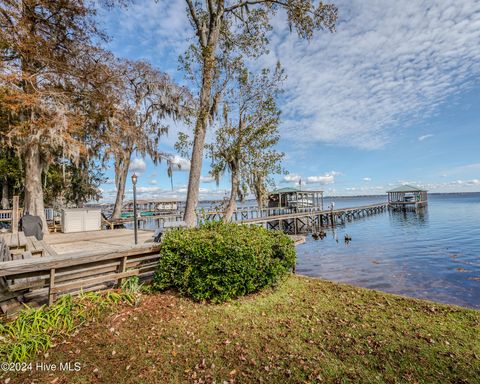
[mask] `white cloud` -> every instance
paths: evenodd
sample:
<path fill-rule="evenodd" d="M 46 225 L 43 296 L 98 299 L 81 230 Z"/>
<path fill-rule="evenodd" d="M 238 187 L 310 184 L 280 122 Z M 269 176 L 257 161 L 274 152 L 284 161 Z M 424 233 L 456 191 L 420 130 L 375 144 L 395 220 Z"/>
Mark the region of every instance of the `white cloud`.
<path fill-rule="evenodd" d="M 106 24 L 113 39 L 109 46 L 120 56 L 131 57 L 133 53 L 141 52 L 142 57 L 156 58 L 162 65 L 162 70 L 176 71 L 177 63 L 175 59 L 184 52 L 188 44 L 188 40 L 192 32 L 185 10 L 185 5 L 183 1 L 143 1 L 133 2 L 127 7 L 118 7 L 113 10 L 100 10 L 100 21 L 102 25 Z M 130 42 L 133 35 L 135 39 L 135 44 L 125 44 L 125 40 Z M 175 58 L 172 60 L 163 60 L 171 55 Z"/>
<path fill-rule="evenodd" d="M 153 179 L 154 180 L 150 180 L 149 183 L 151 185 L 157 185 L 158 181 L 157 183 L 157 180 Z"/>
<path fill-rule="evenodd" d="M 301 176 L 297 174 L 293 173 L 285 175 L 282 179 L 282 181 L 289 183 L 299 183 L 301 179 Z"/>
<path fill-rule="evenodd" d="M 210 175 L 206 175 L 208 176 L 201 176 L 200 178 L 200 182 L 205 183 L 212 183 L 216 181 L 214 177 Z"/>
<path fill-rule="evenodd" d="M 425 135 L 419 136 L 418 139 L 420 141 L 422 141 L 426 139 L 430 138 L 434 136 L 433 134 L 427 134 Z"/>
<path fill-rule="evenodd" d="M 135 158 L 131 161 L 130 166 L 130 168 L 129 168 L 131 172 L 141 173 L 145 171 L 146 169 L 146 164 L 144 160 L 140 158 Z"/>
<path fill-rule="evenodd" d="M 327 184 L 331 184 L 334 183 L 334 176 L 329 174 L 327 174 L 323 176 L 310 176 L 307 178 L 307 182 L 310 183 L 318 183 L 323 185 Z"/>
<path fill-rule="evenodd" d="M 339 176 L 343 174 L 341 172 L 333 171 L 333 170 L 331 171 L 327 174 L 334 176 Z"/>
<path fill-rule="evenodd" d="M 152 198 L 159 197 L 159 195 L 164 193 L 168 191 L 163 188 L 155 186 L 148 187 L 140 186 L 142 187 L 137 187 L 137 193 L 143 197 L 150 197 Z M 126 192 L 131 193 L 132 193 L 132 189 L 131 189 Z"/>
<path fill-rule="evenodd" d="M 290 139 L 305 142 L 319 141 L 368 149 L 379 148 L 391 141 L 398 126 L 408 126 L 437 112 L 448 97 L 468 89 L 479 81 L 480 69 L 480 0 L 449 0 L 432 2 L 408 1 L 384 2 L 376 0 L 361 0 L 347 1 L 339 0 L 340 17 L 335 34 L 321 32 L 310 42 L 300 41 L 295 34 L 289 35 L 283 27 L 285 18 L 281 13 L 277 16 L 275 32 L 271 38 L 272 47 L 270 56 L 264 59 L 259 65 L 273 65 L 278 58 L 287 70 L 286 101 L 282 108 L 285 121 L 283 129 Z M 299 130 L 306 134 L 298 135 Z"/>
<path fill-rule="evenodd" d="M 470 163 L 472 164 L 467 164 L 455 167 L 449 171 L 453 173 L 458 173 L 476 171 L 480 171 L 480 163 Z"/>
<path fill-rule="evenodd" d="M 174 164 L 173 170 L 176 171 L 189 171 L 190 169 L 190 160 L 187 159 L 177 155 L 174 155 L 170 157 L 170 161 Z"/>
<path fill-rule="evenodd" d="M 311 176 L 307 177 L 307 183 L 314 184 L 320 184 L 324 185 L 327 184 L 331 184 L 335 182 L 335 177 L 343 174 L 340 172 L 335 171 L 331 171 L 324 174 L 325 175 Z"/>
<path fill-rule="evenodd" d="M 368 177 L 364 177 L 363 180 L 363 181 L 368 182 L 372 181 L 372 178 Z"/>

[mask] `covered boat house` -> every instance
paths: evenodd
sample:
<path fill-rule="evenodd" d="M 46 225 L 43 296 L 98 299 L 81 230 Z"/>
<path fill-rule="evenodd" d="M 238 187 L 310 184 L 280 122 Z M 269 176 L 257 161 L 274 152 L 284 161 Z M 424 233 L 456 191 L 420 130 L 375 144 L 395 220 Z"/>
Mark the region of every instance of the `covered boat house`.
<path fill-rule="evenodd" d="M 295 188 L 282 188 L 270 192 L 268 198 L 268 208 L 315 208 L 323 210 L 323 191 L 317 190 L 308 190 L 303 191 Z"/>
<path fill-rule="evenodd" d="M 387 191 L 388 197 L 388 203 L 389 207 L 396 209 L 420 208 L 426 206 L 428 203 L 428 196 L 426 190 L 415 187 L 408 185 L 403 185 L 398 187 L 391 190 Z"/>
<path fill-rule="evenodd" d="M 137 208 L 140 212 L 167 212 L 176 211 L 178 208 L 178 200 L 166 199 L 139 200 L 137 198 L 136 202 Z M 122 211 L 129 212 L 133 212 L 133 202 L 134 201 L 130 200 L 125 202 L 123 206 Z"/>

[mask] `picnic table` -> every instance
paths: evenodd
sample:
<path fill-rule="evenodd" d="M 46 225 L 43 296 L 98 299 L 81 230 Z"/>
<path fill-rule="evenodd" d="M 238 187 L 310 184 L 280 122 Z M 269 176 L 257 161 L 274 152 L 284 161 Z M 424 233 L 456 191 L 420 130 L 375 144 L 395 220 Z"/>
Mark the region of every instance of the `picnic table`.
<path fill-rule="evenodd" d="M 4 238 L 3 239 L 7 247 L 11 250 L 21 250 L 26 251 L 27 249 L 27 239 L 24 233 L 24 232 L 19 231 L 21 232 L 13 233 L 6 233 L 0 234 L 0 238 Z"/>
<path fill-rule="evenodd" d="M 6 233 L 0 234 L 0 239 L 3 239 L 4 246 L 9 250 L 11 255 L 15 259 L 14 255 L 20 255 L 23 253 L 28 251 L 32 256 L 56 256 L 57 252 L 49 245 L 43 240 L 39 240 L 34 236 L 25 236 L 24 232 L 20 232 L 14 233 Z M 0 260 L 1 261 L 7 261 L 5 260 Z"/>

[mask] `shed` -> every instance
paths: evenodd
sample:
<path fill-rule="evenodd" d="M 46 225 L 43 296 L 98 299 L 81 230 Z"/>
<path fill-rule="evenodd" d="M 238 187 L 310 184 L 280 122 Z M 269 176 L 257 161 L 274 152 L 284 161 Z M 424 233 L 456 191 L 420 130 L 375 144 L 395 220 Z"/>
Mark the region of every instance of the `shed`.
<path fill-rule="evenodd" d="M 323 191 L 317 190 L 307 190 L 303 191 L 295 188 L 288 187 L 286 188 L 277 189 L 269 193 L 268 200 L 268 208 L 296 208 L 319 207 L 323 210 Z"/>
<path fill-rule="evenodd" d="M 101 208 L 66 208 L 62 209 L 61 224 L 62 228 L 62 232 L 67 233 L 89 231 L 95 231 L 101 229 Z"/>
<path fill-rule="evenodd" d="M 388 199 L 388 203 L 390 207 L 397 208 L 417 208 L 425 206 L 428 204 L 428 195 L 426 190 L 416 187 L 408 185 L 402 185 L 391 190 L 387 191 Z"/>

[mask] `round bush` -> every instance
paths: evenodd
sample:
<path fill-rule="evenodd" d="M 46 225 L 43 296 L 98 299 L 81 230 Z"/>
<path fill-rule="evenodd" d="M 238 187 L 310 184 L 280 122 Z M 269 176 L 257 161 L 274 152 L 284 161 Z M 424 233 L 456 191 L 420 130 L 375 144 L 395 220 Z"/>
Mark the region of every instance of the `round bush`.
<path fill-rule="evenodd" d="M 205 224 L 198 228 L 173 230 L 167 233 L 162 242 L 159 265 L 154 276 L 154 287 L 159 290 L 164 290 L 170 288 L 177 288 L 181 293 L 200 301 L 206 301 L 221 302 L 257 291 L 262 288 L 274 285 L 294 268 L 296 260 L 296 254 L 293 241 L 286 235 L 278 231 L 269 231 L 260 227 L 240 225 L 231 223 L 214 222 Z"/>

